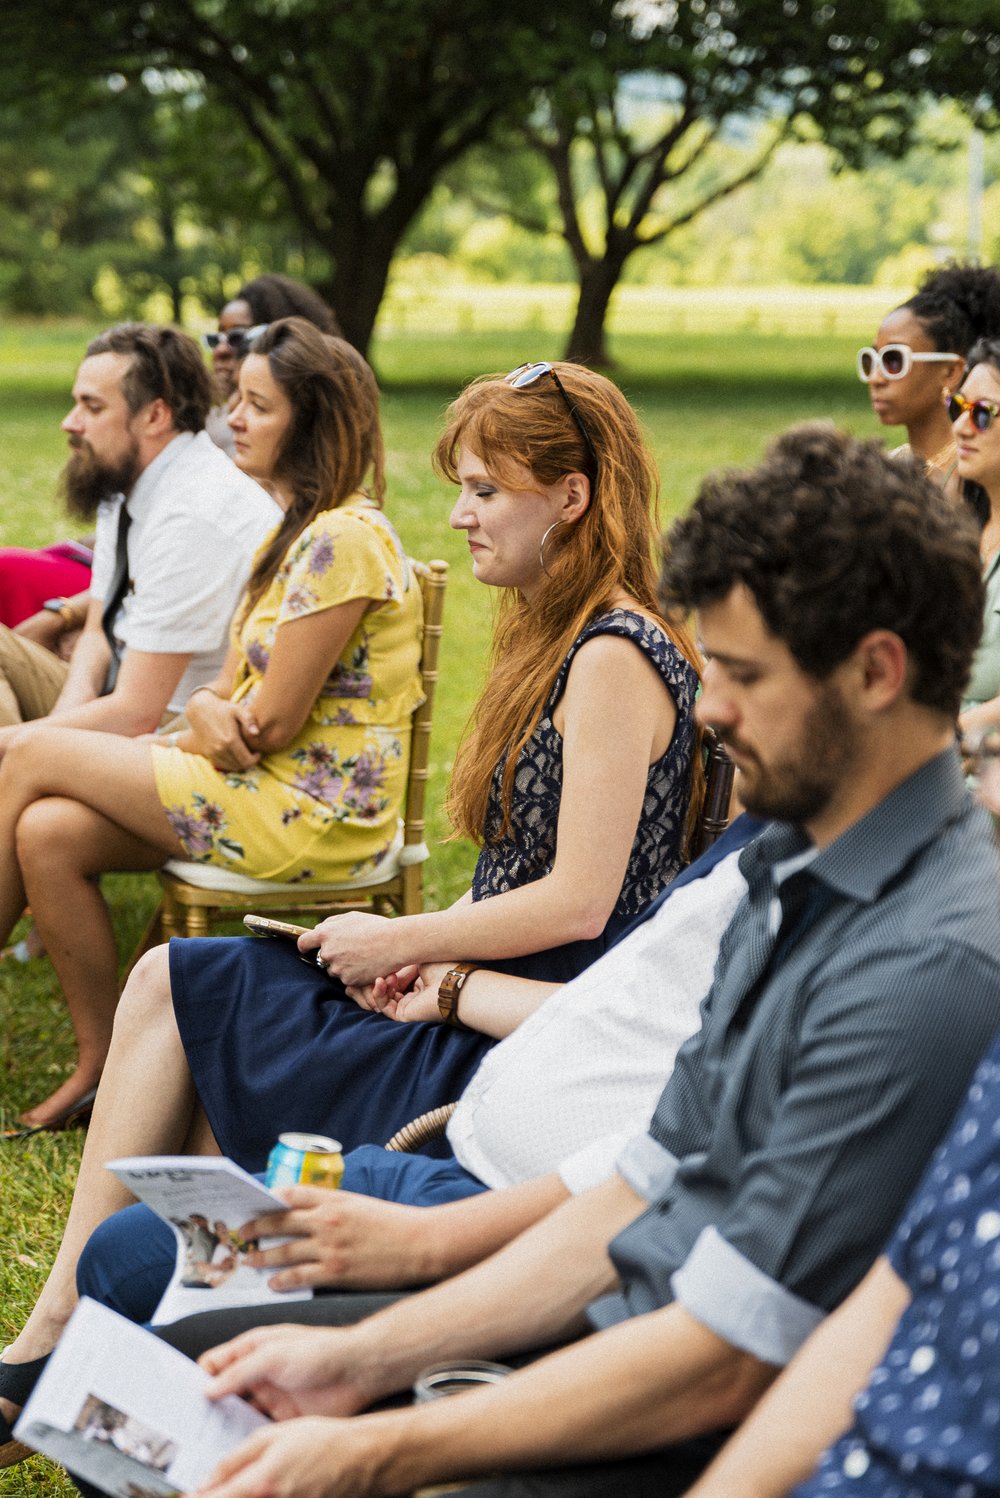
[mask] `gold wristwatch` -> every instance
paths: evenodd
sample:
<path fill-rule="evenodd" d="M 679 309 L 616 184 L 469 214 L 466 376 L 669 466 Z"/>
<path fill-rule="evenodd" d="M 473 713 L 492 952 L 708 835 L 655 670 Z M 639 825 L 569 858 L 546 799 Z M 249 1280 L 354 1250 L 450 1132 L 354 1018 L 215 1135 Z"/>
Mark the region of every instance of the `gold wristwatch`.
<path fill-rule="evenodd" d="M 45 601 L 42 606 L 43 610 L 58 614 L 62 620 L 65 629 L 71 629 L 77 627 L 79 622 L 72 604 L 66 597 L 55 597 Z"/>
<path fill-rule="evenodd" d="M 451 967 L 441 980 L 438 989 L 438 1006 L 443 1023 L 457 1028 L 466 1029 L 470 1028 L 463 1023 L 459 1016 L 458 1008 L 460 995 L 470 974 L 478 969 L 476 963 L 460 962 Z"/>

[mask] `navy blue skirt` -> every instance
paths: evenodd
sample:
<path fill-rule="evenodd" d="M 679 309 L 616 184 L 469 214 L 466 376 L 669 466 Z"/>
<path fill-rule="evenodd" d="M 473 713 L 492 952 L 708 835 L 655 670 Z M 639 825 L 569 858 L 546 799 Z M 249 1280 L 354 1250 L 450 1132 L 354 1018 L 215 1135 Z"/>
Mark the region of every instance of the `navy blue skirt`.
<path fill-rule="evenodd" d="M 177 1022 L 198 1093 L 221 1151 L 250 1171 L 264 1170 L 268 1153 L 281 1132 L 292 1130 L 323 1133 L 339 1139 L 346 1151 L 364 1144 L 384 1144 L 397 1130 L 423 1112 L 458 1099 L 494 1039 L 439 1024 L 403 1024 L 359 1008 L 343 994 L 343 987 L 300 958 L 291 942 L 225 937 L 212 939 L 176 939 L 170 942 L 170 975 Z"/>

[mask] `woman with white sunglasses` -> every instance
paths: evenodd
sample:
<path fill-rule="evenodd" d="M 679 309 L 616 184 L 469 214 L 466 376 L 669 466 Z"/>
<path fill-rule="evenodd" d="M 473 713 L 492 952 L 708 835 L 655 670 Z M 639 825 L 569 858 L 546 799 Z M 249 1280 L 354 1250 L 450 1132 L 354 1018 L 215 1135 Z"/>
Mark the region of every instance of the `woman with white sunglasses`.
<path fill-rule="evenodd" d="M 905 426 L 908 440 L 897 452 L 910 452 L 922 460 L 928 473 L 957 498 L 961 494 L 952 430 L 943 403 L 943 391 L 956 388 L 963 374 L 969 349 L 978 339 L 1000 332 L 1000 273 L 991 268 L 951 264 L 928 274 L 915 295 L 884 318 L 873 345 L 859 350 L 857 360 L 858 377 L 868 385 L 873 411 L 884 426 Z"/>
<path fill-rule="evenodd" d="M 969 371 L 957 393 L 946 392 L 945 407 L 953 426 L 957 455 L 957 468 L 966 498 L 984 517 L 980 540 L 986 590 L 983 633 L 974 661 L 959 722 L 963 734 L 972 741 L 1000 723 L 1000 419 L 1000 337 L 980 340 L 969 353 Z"/>

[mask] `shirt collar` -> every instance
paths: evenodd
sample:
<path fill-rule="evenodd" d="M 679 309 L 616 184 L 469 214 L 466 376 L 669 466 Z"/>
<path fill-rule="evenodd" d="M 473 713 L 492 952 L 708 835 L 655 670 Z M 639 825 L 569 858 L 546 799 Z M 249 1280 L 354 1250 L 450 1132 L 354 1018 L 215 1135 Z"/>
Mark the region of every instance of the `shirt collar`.
<path fill-rule="evenodd" d="M 196 434 L 185 430 L 174 437 L 149 464 L 145 467 L 126 498 L 127 507 L 132 518 L 137 518 L 148 503 L 160 480 L 169 467 L 183 454 L 191 443 L 196 440 Z"/>
<path fill-rule="evenodd" d="M 809 874 L 845 896 L 871 904 L 919 850 L 934 839 L 964 809 L 968 797 L 956 748 L 950 747 L 924 764 L 808 863 Z M 750 884 L 765 875 L 772 884 L 781 866 L 811 846 L 801 827 L 787 823 L 775 823 L 764 831 L 740 856 L 740 868 Z"/>

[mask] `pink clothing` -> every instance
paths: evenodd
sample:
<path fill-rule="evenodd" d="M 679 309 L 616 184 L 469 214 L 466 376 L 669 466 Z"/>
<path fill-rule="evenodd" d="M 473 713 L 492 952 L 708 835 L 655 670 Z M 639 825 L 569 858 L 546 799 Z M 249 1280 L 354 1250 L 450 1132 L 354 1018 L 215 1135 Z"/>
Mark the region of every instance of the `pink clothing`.
<path fill-rule="evenodd" d="M 18 547 L 0 548 L 0 624 L 12 628 L 26 618 L 40 610 L 47 599 L 61 596 L 72 597 L 90 586 L 91 572 L 88 560 L 89 549 L 78 542 L 62 542 L 35 551 Z"/>

